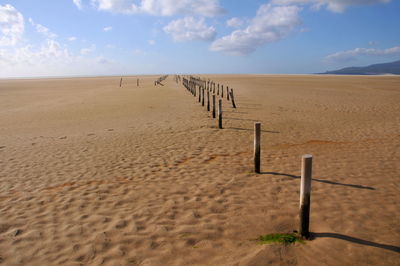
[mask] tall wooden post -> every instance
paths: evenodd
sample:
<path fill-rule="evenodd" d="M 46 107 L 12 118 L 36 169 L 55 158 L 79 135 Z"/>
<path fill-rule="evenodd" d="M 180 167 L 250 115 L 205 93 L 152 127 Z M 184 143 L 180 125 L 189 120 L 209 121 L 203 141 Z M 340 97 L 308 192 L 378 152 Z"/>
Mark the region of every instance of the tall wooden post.
<path fill-rule="evenodd" d="M 260 122 L 256 122 L 255 125 L 254 144 L 254 159 L 255 171 L 256 173 L 260 173 L 260 162 L 261 154 L 260 156 L 261 148 L 261 124 Z"/>
<path fill-rule="evenodd" d="M 202 106 L 206 105 L 205 104 L 205 90 L 203 86 L 202 91 Z"/>
<path fill-rule="evenodd" d="M 218 114 L 218 125 L 219 129 L 222 129 L 222 100 L 220 99 L 219 98 Z"/>
<path fill-rule="evenodd" d="M 210 103 L 209 90 L 207 90 L 207 111 L 210 111 Z"/>
<path fill-rule="evenodd" d="M 229 91 L 229 87 L 227 85 L 227 98 L 228 102 L 230 100 L 229 93 L 230 95 Z"/>
<path fill-rule="evenodd" d="M 236 106 L 234 98 L 233 89 L 231 89 L 231 96 L 230 94 L 233 108 L 236 108 Z"/>
<path fill-rule="evenodd" d="M 201 86 L 199 86 L 199 94 L 198 101 L 200 104 L 201 100 Z"/>
<path fill-rule="evenodd" d="M 302 237 L 308 238 L 309 236 L 310 210 L 310 206 L 311 202 L 310 200 L 311 192 L 312 168 L 312 155 L 302 155 L 301 183 L 300 193 L 299 228 L 299 232 Z"/>
<path fill-rule="evenodd" d="M 216 118 L 216 97 L 214 93 L 212 96 L 213 101 L 213 105 L 212 116 L 214 118 Z"/>

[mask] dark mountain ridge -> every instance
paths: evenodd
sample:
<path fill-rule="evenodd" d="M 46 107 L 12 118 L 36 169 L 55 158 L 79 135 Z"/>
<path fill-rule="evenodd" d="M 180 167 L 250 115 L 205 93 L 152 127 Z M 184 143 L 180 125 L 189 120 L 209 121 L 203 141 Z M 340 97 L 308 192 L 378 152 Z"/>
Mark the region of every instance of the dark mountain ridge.
<path fill-rule="evenodd" d="M 337 70 L 332 71 L 328 71 L 324 73 L 319 73 L 322 74 L 329 74 L 350 75 L 372 75 L 393 74 L 400 75 L 400 60 L 392 62 L 377 64 L 373 64 L 368 66 L 362 67 L 349 67 Z"/>

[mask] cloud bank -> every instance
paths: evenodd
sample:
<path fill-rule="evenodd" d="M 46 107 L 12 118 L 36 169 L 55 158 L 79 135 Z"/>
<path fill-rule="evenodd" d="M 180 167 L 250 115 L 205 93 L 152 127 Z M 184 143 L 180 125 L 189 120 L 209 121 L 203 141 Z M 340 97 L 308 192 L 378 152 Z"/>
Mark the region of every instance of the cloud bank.
<path fill-rule="evenodd" d="M 244 55 L 254 52 L 259 47 L 265 44 L 278 41 L 284 38 L 298 26 L 301 22 L 299 15 L 301 8 L 294 6 L 276 6 L 269 4 L 264 4 L 259 8 L 255 17 L 251 21 L 249 26 L 244 29 L 235 30 L 229 35 L 223 37 L 213 42 L 210 48 L 211 51 L 217 51 L 235 55 Z"/>

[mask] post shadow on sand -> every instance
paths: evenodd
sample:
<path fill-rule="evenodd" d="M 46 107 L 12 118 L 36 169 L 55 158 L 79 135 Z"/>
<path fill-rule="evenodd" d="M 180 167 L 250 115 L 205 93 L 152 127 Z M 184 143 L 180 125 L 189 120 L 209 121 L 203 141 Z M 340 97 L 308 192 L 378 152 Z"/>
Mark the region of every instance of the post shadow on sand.
<path fill-rule="evenodd" d="M 357 238 L 341 234 L 324 232 L 320 233 L 310 232 L 310 239 L 313 240 L 317 238 L 334 238 L 343 240 L 362 245 L 370 246 L 387 250 L 397 252 L 395 253 L 400 253 L 400 247 L 396 246 L 389 245 L 377 243 L 370 241 Z"/>
<path fill-rule="evenodd" d="M 342 183 L 333 181 L 326 180 L 322 179 L 312 178 L 313 181 L 330 184 L 335 185 L 351 187 L 360 189 L 375 190 L 375 188 L 367 186 L 351 184 Z M 300 179 L 300 176 L 282 173 L 272 172 L 263 172 L 260 174 L 267 174 L 280 176 L 284 176 L 296 179 Z"/>

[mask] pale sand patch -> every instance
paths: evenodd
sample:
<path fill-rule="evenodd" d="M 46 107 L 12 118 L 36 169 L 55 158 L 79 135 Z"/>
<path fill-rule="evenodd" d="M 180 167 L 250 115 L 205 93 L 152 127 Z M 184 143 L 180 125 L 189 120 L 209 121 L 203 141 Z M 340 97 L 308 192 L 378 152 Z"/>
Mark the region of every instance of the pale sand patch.
<path fill-rule="evenodd" d="M 234 109 L 224 100 L 224 130 L 217 130 L 217 122 L 182 86 L 175 83 L 171 76 L 163 82 L 164 86 L 153 86 L 158 76 L 141 77 L 140 87 L 136 87 L 136 77 L 123 77 L 123 87 L 119 88 L 119 77 L 27 80 L 0 80 L 0 261 L 7 265 L 267 265 L 399 265 L 400 223 L 398 216 L 400 212 L 400 77 L 245 75 L 206 76 L 234 88 L 238 108 Z M 260 246 L 253 240 L 262 234 L 291 232 L 297 228 L 301 155 L 306 153 L 314 155 L 311 214 L 311 228 L 316 240 L 289 246 L 270 245 Z M 262 175 L 252 174 L 253 125 L 255 121 L 262 122 Z"/>

